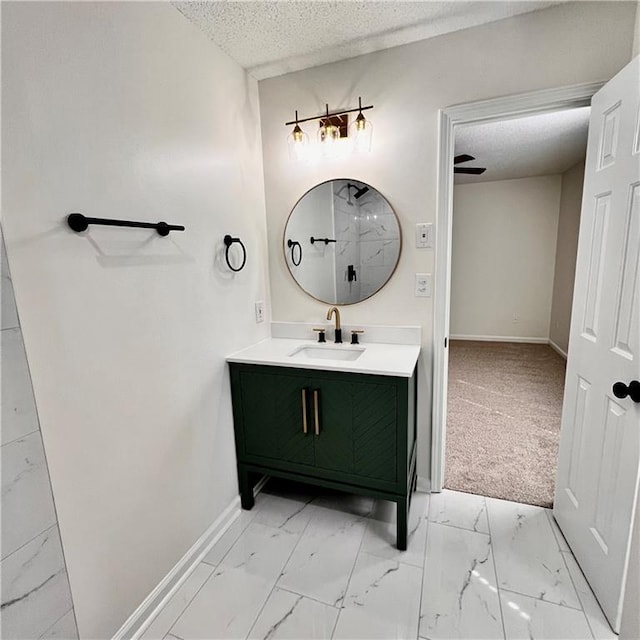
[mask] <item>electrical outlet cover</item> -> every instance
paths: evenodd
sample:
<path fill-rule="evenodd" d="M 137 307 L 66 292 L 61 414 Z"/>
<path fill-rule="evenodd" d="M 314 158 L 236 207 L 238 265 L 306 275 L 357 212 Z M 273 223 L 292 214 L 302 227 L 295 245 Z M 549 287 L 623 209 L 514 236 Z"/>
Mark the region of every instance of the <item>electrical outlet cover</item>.
<path fill-rule="evenodd" d="M 424 273 L 415 273 L 415 297 L 431 297 L 432 293 L 432 275 Z"/>

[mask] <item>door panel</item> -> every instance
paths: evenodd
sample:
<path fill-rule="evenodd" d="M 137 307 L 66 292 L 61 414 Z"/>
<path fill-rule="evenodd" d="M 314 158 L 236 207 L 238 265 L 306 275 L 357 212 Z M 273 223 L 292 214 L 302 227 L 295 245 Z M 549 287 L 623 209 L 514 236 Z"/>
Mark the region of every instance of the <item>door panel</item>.
<path fill-rule="evenodd" d="M 319 430 L 319 434 L 314 437 L 315 457 L 316 466 L 323 469 L 339 471 L 350 473 L 354 473 L 354 458 L 352 430 L 352 384 L 324 379 L 312 381 L 312 392 L 317 392 Z M 315 429 L 315 415 L 311 420 Z"/>
<path fill-rule="evenodd" d="M 636 58 L 593 97 L 588 143 L 570 339 L 568 357 L 554 513 L 573 551 L 613 628 L 618 631 L 640 469 L 640 405 L 629 399 L 617 399 L 612 392 L 613 383 L 640 379 L 639 255 L 640 249 L 640 148 L 638 144 L 640 99 L 640 58 Z"/>
<path fill-rule="evenodd" d="M 355 473 L 368 477 L 391 481 L 397 481 L 397 427 L 397 388 L 393 385 L 383 385 L 364 383 L 353 384 L 353 419 L 354 463 Z"/>
<path fill-rule="evenodd" d="M 303 412 L 302 389 L 310 386 L 307 379 L 297 376 L 291 376 L 251 371 L 243 371 L 240 375 L 240 379 L 244 416 L 243 425 L 245 454 L 312 465 L 314 460 L 313 451 L 313 437 L 308 413 L 308 434 L 303 433 Z M 309 394 L 306 399 L 310 402 Z"/>
<path fill-rule="evenodd" d="M 602 291 L 604 283 L 604 253 L 606 244 L 609 216 L 611 193 L 597 196 L 594 207 L 595 211 L 591 235 L 590 252 L 588 262 L 588 277 L 586 301 L 584 311 L 583 333 L 585 337 L 593 342 L 597 341 L 601 306 Z"/>
<path fill-rule="evenodd" d="M 626 238 L 623 256 L 623 267 L 621 273 L 621 281 L 618 289 L 619 293 L 616 309 L 616 324 L 615 339 L 613 345 L 620 355 L 632 360 L 637 356 L 637 331 L 632 330 L 640 324 L 640 317 L 638 317 L 638 304 L 634 304 L 638 295 L 639 280 L 638 276 L 640 245 L 635 239 L 640 238 L 640 184 L 636 183 L 632 186 L 626 220 Z"/>

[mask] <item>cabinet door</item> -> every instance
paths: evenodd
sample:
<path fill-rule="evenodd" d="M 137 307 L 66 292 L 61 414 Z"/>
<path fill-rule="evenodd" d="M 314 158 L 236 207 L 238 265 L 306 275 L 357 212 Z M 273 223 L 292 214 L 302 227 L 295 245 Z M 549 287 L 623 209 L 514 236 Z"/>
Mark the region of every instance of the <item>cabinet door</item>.
<path fill-rule="evenodd" d="M 361 476 L 393 482 L 397 481 L 398 439 L 398 410 L 397 387 L 393 384 L 378 384 L 370 382 L 353 383 L 353 423 L 354 473 Z"/>
<path fill-rule="evenodd" d="M 343 380 L 311 379 L 312 391 L 318 392 L 319 434 L 314 437 L 316 467 L 362 477 L 393 482 L 397 481 L 397 393 L 395 384 L 364 382 L 347 382 Z M 312 422 L 315 428 L 315 400 L 312 415 Z"/>
<path fill-rule="evenodd" d="M 312 423 L 308 420 L 308 433 L 303 432 L 303 390 L 309 388 L 308 379 L 298 376 L 292 376 L 255 371 L 241 371 L 240 377 L 243 411 L 243 430 L 244 450 L 247 455 L 312 465 L 314 460 Z M 311 396 L 307 391 L 307 401 L 311 403 Z"/>
<path fill-rule="evenodd" d="M 312 399 L 311 423 L 314 433 L 315 457 L 315 463 L 318 468 L 352 474 L 354 470 L 354 463 L 352 417 L 352 383 L 327 379 L 311 379 Z M 318 417 L 318 432 L 316 435 L 316 405 Z"/>

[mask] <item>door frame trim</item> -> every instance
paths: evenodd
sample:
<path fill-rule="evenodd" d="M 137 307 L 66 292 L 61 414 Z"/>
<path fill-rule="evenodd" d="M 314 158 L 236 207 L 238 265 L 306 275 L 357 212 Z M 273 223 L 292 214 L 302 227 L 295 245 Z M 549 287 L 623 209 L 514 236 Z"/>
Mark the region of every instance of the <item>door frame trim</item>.
<path fill-rule="evenodd" d="M 431 492 L 442 492 L 444 481 L 446 431 L 447 349 L 444 344 L 449 337 L 449 330 L 453 197 L 453 165 L 455 130 L 458 125 L 494 121 L 559 110 L 590 106 L 592 96 L 604 85 L 604 81 L 550 89 L 546 89 L 450 106 L 439 110 L 437 200 L 436 223 L 436 241 L 434 283 L 435 287 L 433 325 L 434 357 L 431 456 Z"/>

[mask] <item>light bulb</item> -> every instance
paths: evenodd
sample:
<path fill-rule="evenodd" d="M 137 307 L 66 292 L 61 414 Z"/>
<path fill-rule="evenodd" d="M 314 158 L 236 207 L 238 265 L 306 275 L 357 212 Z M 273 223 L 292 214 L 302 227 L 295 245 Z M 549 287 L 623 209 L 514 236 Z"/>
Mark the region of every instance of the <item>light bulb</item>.
<path fill-rule="evenodd" d="M 290 160 L 301 160 L 306 156 L 308 137 L 301 128 L 298 123 L 298 113 L 296 110 L 295 127 L 287 139 L 287 143 Z"/>
<path fill-rule="evenodd" d="M 373 127 L 370 121 L 366 119 L 362 112 L 361 98 L 359 98 L 359 108 L 360 110 L 357 117 L 350 127 L 349 136 L 352 140 L 352 145 L 353 151 L 357 153 L 364 152 L 368 152 L 371 150 L 372 134 Z"/>
<path fill-rule="evenodd" d="M 304 138 L 304 133 L 297 123 L 292 133 L 292 135 L 294 142 L 298 143 L 302 143 Z"/>

